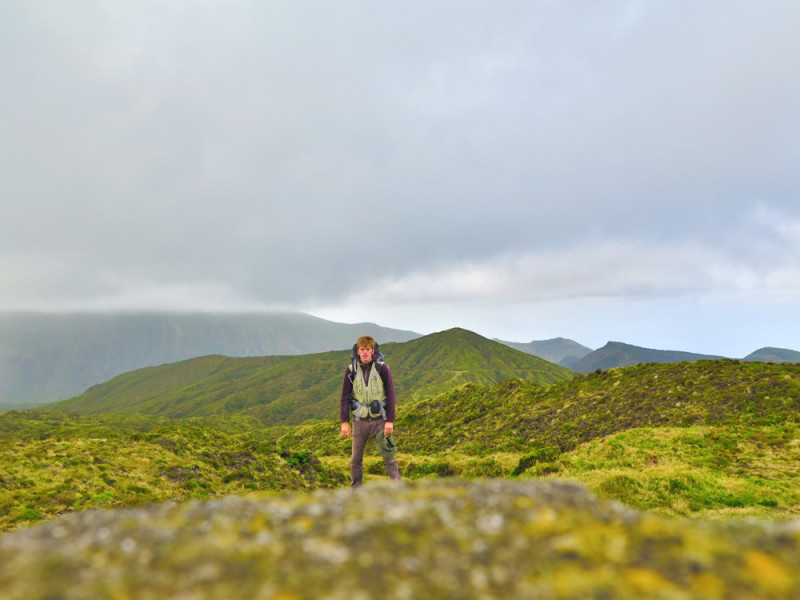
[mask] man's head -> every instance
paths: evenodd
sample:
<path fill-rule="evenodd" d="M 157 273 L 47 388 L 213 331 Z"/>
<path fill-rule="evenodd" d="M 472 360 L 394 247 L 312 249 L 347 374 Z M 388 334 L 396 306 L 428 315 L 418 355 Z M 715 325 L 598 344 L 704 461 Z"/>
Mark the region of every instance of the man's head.
<path fill-rule="evenodd" d="M 375 340 L 370 336 L 366 335 L 360 337 L 357 342 L 357 350 L 359 358 L 362 363 L 368 363 L 373 359 L 374 351 L 376 344 Z"/>

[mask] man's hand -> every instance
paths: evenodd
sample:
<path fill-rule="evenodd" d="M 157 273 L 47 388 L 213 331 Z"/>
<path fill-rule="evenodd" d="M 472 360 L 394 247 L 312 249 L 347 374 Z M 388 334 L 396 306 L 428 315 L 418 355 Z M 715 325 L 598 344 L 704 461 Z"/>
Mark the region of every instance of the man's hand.
<path fill-rule="evenodd" d="M 351 430 L 350 423 L 348 422 L 342 422 L 341 425 L 341 434 L 346 437 L 349 438 L 351 437 Z"/>
<path fill-rule="evenodd" d="M 388 436 L 392 434 L 393 432 L 393 423 L 391 422 L 385 422 L 384 427 L 384 436 Z"/>

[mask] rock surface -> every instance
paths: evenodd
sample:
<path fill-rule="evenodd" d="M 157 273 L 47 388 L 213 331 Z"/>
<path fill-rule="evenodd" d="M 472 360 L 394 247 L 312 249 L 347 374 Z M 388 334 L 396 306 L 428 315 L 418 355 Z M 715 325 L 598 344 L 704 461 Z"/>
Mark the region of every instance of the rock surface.
<path fill-rule="evenodd" d="M 0 536 L 0 589 L 5 600 L 150 599 L 346 600 L 597 599 L 747 599 L 800 597 L 800 524 L 710 523 L 661 519 L 594 498 L 580 486 L 559 482 L 491 480 L 482 482 L 438 481 L 402 485 L 370 484 L 356 491 L 343 489 L 267 497 L 236 497 L 180 504 L 168 503 L 134 510 L 90 511 L 68 515 L 46 524 Z"/>

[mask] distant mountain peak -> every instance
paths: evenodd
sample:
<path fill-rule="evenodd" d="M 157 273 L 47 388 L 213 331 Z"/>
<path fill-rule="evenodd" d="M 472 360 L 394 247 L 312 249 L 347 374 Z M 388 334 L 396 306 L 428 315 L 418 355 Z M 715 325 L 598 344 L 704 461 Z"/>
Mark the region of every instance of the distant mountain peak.
<path fill-rule="evenodd" d="M 769 347 L 765 347 L 755 351 L 744 358 L 745 361 L 755 361 L 781 363 L 787 362 L 800 363 L 800 352 L 788 349 Z"/>
<path fill-rule="evenodd" d="M 573 370 L 582 373 L 588 373 L 595 370 L 627 366 L 632 366 L 642 363 L 670 363 L 703 360 L 713 360 L 725 358 L 721 356 L 678 351 L 659 350 L 640 347 L 617 341 L 609 341 L 601 348 L 585 356 L 573 366 Z"/>
<path fill-rule="evenodd" d="M 499 342 L 516 349 L 570 369 L 582 358 L 591 352 L 591 349 L 576 342 L 562 337 L 552 338 L 552 339 L 523 343 L 495 340 Z"/>

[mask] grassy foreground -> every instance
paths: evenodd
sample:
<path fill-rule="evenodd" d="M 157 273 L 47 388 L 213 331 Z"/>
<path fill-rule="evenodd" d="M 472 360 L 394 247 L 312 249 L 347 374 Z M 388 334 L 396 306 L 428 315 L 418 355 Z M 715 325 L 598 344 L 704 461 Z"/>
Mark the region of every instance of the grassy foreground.
<path fill-rule="evenodd" d="M 633 429 L 586 443 L 570 452 L 560 453 L 556 447 L 545 447 L 526 454 L 503 452 L 478 456 L 456 453 L 423 455 L 400 453 L 398 457 L 402 475 L 409 480 L 456 478 L 471 480 L 488 478 L 566 480 L 582 484 L 598 497 L 618 501 L 628 506 L 668 517 L 719 520 L 733 518 L 754 518 L 773 521 L 800 519 L 800 429 L 795 423 L 782 426 L 737 428 L 732 426 Z M 376 455 L 365 458 L 366 481 L 381 481 L 385 476 L 382 460 Z M 319 458 L 329 469 L 348 477 L 349 456 L 338 455 Z"/>
<path fill-rule="evenodd" d="M 670 599 L 739 600 L 796 598 L 800 593 L 800 530 L 796 527 L 692 522 L 663 519 L 597 499 L 571 483 L 496 480 L 477 482 L 450 480 L 408 485 L 371 485 L 357 491 L 339 490 L 265 498 L 254 497 L 155 505 L 144 509 L 76 513 L 49 524 L 0 536 L 0 588 L 7 600 L 160 598 L 284 600 L 338 600 L 364 598 L 447 600 L 586 599 Z"/>

